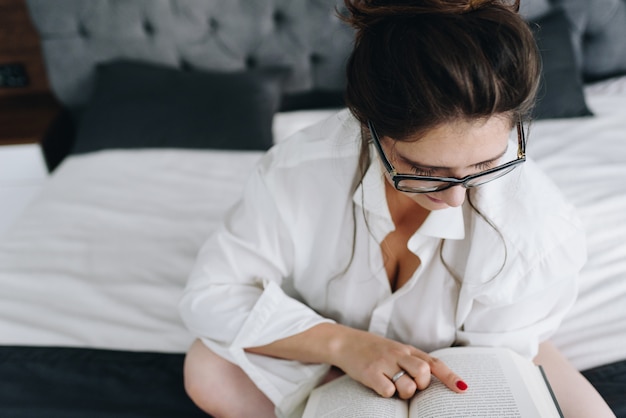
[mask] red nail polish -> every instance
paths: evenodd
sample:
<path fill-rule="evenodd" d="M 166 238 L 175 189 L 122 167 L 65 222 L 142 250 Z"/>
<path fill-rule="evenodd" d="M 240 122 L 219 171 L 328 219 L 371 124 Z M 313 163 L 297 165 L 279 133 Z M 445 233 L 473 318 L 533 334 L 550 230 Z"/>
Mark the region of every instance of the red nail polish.
<path fill-rule="evenodd" d="M 468 386 L 464 381 L 460 380 L 456 382 L 456 384 L 457 388 L 463 391 L 465 391 L 468 387 Z"/>

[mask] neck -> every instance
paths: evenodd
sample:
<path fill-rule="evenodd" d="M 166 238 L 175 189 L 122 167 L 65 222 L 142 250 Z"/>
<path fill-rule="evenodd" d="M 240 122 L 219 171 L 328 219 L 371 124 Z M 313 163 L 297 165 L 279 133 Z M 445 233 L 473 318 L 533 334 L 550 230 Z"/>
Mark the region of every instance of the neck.
<path fill-rule="evenodd" d="M 411 234 L 415 232 L 422 224 L 430 212 L 414 201 L 411 197 L 404 193 L 399 191 L 393 187 L 389 181 L 385 180 L 385 184 L 386 198 L 389 210 L 396 229 L 402 229 Z"/>

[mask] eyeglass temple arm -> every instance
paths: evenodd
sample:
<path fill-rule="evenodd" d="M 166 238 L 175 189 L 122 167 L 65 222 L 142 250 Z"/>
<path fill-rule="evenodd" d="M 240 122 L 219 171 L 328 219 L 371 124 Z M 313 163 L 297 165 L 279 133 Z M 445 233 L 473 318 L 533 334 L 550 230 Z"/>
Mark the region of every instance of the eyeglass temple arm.
<path fill-rule="evenodd" d="M 518 148 L 518 158 L 525 158 L 526 154 L 526 142 L 525 135 L 522 123 L 521 118 L 520 119 L 517 123 Z"/>
<path fill-rule="evenodd" d="M 395 169 L 391 164 L 385 154 L 381 144 L 380 139 L 370 119 L 367 122 L 368 128 L 372 137 L 372 140 L 376 148 L 387 171 L 392 175 L 396 175 L 397 173 Z"/>

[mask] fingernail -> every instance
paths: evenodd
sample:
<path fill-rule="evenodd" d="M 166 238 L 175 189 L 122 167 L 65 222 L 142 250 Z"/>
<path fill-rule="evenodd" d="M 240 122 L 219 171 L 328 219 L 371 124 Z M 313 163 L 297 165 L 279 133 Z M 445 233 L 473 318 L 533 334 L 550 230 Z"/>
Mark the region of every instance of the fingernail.
<path fill-rule="evenodd" d="M 460 380 L 456 382 L 456 387 L 460 390 L 465 391 L 468 387 L 468 386 L 464 381 Z"/>

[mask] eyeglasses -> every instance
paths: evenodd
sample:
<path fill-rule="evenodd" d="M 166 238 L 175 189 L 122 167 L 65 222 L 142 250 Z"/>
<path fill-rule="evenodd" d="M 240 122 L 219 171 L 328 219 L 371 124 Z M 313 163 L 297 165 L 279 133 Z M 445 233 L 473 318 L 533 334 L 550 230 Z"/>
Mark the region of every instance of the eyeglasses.
<path fill-rule="evenodd" d="M 455 186 L 459 185 L 465 188 L 471 188 L 479 186 L 501 177 L 513 171 L 517 166 L 526 161 L 525 149 L 526 141 L 521 121 L 517 122 L 518 153 L 516 159 L 502 165 L 474 174 L 462 178 L 446 177 L 423 176 L 408 174 L 399 174 L 389 161 L 383 149 L 378 135 L 371 121 L 368 121 L 368 127 L 372 138 L 379 155 L 397 190 L 410 193 L 428 193 L 442 191 Z"/>

